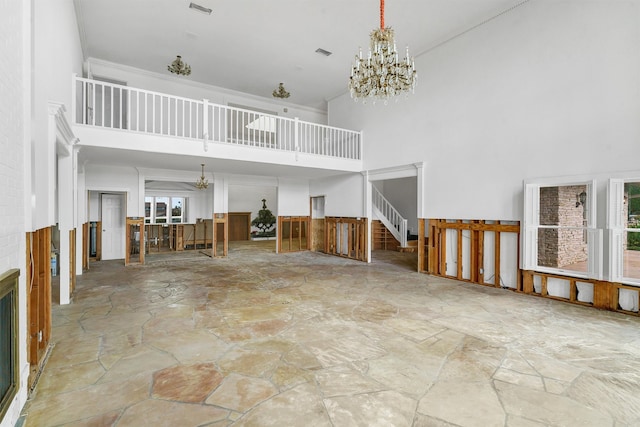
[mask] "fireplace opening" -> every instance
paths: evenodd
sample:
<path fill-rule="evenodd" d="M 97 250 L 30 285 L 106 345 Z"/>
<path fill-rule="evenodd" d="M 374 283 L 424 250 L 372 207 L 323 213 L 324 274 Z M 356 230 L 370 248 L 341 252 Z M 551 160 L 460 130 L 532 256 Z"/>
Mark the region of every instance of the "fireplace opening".
<path fill-rule="evenodd" d="M 18 285 L 19 269 L 13 269 L 8 271 L 0 276 L 0 420 L 3 418 L 18 390 Z"/>

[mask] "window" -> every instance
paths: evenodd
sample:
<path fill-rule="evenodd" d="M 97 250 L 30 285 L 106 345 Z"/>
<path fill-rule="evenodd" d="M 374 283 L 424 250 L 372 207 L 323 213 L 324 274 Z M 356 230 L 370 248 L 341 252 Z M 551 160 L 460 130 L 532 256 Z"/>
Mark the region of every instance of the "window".
<path fill-rule="evenodd" d="M 145 197 L 145 223 L 150 224 L 181 223 L 185 222 L 185 197 L 178 197 L 158 196 L 156 197 Z"/>
<path fill-rule="evenodd" d="M 611 179 L 609 185 L 609 219 L 608 224 L 610 236 L 610 281 L 621 282 L 631 284 L 640 284 L 640 179 L 625 180 Z"/>
<path fill-rule="evenodd" d="M 565 274 L 580 277 L 598 278 L 601 273 L 600 249 L 601 232 L 595 228 L 595 197 L 592 193 L 593 182 L 577 182 L 579 183 L 541 184 L 525 184 L 525 228 L 523 236 L 523 269 Z"/>

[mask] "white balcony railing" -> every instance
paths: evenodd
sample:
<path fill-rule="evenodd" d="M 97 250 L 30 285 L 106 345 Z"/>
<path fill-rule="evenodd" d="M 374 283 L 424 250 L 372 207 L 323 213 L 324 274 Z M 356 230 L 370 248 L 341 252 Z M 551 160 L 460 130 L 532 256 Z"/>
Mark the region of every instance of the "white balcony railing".
<path fill-rule="evenodd" d="M 376 215 L 392 234 L 399 242 L 401 247 L 407 247 L 407 221 L 380 192 L 375 186 L 372 186 L 372 204 Z"/>
<path fill-rule="evenodd" d="M 75 124 L 179 138 L 207 140 L 211 142 L 334 157 L 345 159 L 361 160 L 362 140 L 360 132 L 342 129 L 269 114 L 211 103 L 206 100 L 196 100 L 74 76 L 73 87 L 73 119 Z"/>

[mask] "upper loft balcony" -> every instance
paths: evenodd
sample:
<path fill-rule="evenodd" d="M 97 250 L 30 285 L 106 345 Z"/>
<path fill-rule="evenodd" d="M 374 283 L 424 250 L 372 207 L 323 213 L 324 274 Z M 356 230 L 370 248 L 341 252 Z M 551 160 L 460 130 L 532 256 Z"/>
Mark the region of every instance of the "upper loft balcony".
<path fill-rule="evenodd" d="M 79 146 L 101 149 L 132 150 L 141 152 L 191 156 L 203 158 L 222 159 L 349 172 L 360 172 L 362 168 L 362 133 L 246 109 L 211 103 L 205 99 L 197 100 L 74 76 L 72 115 L 75 135 L 79 138 Z"/>

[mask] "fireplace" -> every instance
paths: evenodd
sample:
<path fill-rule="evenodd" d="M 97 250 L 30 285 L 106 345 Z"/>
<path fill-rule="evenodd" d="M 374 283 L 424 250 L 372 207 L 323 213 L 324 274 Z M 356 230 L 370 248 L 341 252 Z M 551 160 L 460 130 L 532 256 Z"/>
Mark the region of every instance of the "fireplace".
<path fill-rule="evenodd" d="M 3 418 L 18 389 L 18 284 L 19 270 L 13 269 L 8 271 L 0 276 L 0 420 Z"/>

